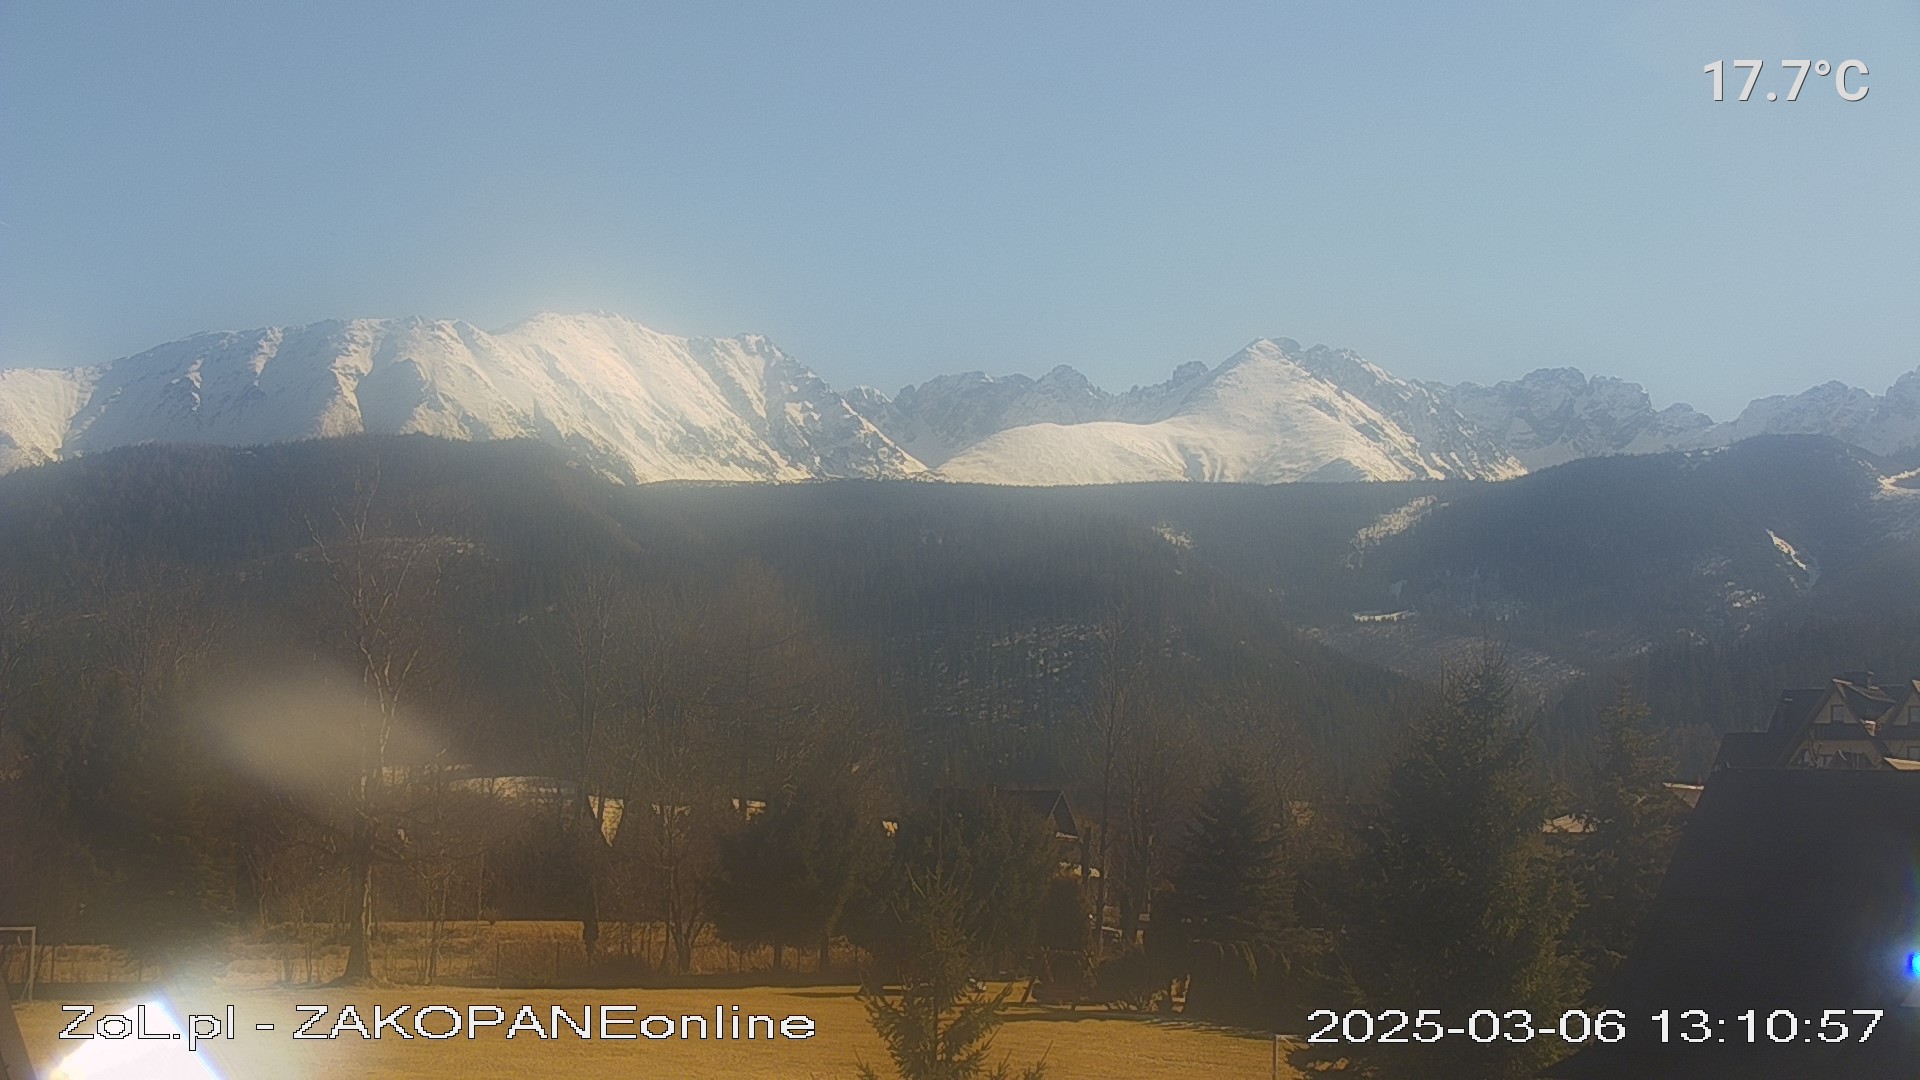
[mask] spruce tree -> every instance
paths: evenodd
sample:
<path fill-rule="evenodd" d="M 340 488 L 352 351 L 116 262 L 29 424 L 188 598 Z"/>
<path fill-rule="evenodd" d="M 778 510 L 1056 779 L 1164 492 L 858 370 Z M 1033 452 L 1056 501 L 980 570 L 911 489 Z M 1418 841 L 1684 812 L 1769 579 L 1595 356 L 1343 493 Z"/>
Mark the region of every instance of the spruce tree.
<path fill-rule="evenodd" d="M 978 941 L 968 930 L 966 890 L 938 865 L 927 873 L 912 873 L 893 905 L 899 923 L 905 948 L 899 997 L 874 996 L 866 1001 L 870 1020 L 886 1045 L 901 1080 L 1039 1080 L 1045 1073 L 1039 1062 L 1016 1072 L 1008 1060 L 989 1067 L 988 1055 L 1012 987 L 989 993 L 969 976 Z M 863 1080 L 878 1080 L 879 1074 L 864 1062 L 858 1069 Z"/>
<path fill-rule="evenodd" d="M 1269 802 L 1235 762 L 1222 765 L 1203 793 L 1193 825 L 1182 843 L 1172 888 L 1159 905 L 1163 940 L 1176 954 L 1175 961 L 1191 975 L 1187 1011 L 1225 1021 L 1258 1022 L 1261 1013 L 1255 983 L 1280 952 L 1292 905 L 1281 863 L 1282 835 Z"/>
<path fill-rule="evenodd" d="M 1573 927 L 1573 942 L 1592 970 L 1594 990 L 1604 997 L 1631 947 L 1641 921 L 1655 897 L 1678 838 L 1683 805 L 1663 788 L 1663 781 L 1673 773 L 1673 761 L 1660 751 L 1658 738 L 1647 726 L 1651 711 L 1635 697 L 1629 684 L 1621 683 L 1614 702 L 1604 710 L 1590 760 L 1583 819 L 1588 831 L 1578 838 L 1575 861 L 1585 904 Z"/>
<path fill-rule="evenodd" d="M 1540 833 L 1547 806 L 1534 777 L 1530 731 L 1514 714 L 1511 677 L 1502 659 L 1489 654 L 1445 679 L 1439 699 L 1412 728 L 1405 749 L 1390 768 L 1384 797 L 1368 833 L 1372 874 L 1369 910 L 1354 945 L 1361 991 L 1372 1008 L 1437 1009 L 1447 1024 L 1464 1024 L 1475 1010 L 1529 1010 L 1536 1024 L 1551 1023 L 1579 997 L 1577 968 L 1560 947 L 1575 905 L 1575 891 Z M 1391 1075 L 1487 1079 L 1524 1076 L 1554 1055 L 1557 1043 L 1536 1038 L 1519 1042 L 1448 1038 L 1381 1060 Z"/>
<path fill-rule="evenodd" d="M 774 971 L 783 970 L 785 946 L 813 939 L 818 914 L 813 899 L 805 851 L 797 841 L 802 816 L 783 802 L 767 809 L 721 840 L 715 872 L 704 888 L 717 937 L 733 945 L 762 945 L 771 947 Z"/>
<path fill-rule="evenodd" d="M 705 888 L 717 935 L 729 943 L 771 946 L 775 971 L 782 969 L 786 946 L 816 946 L 819 970 L 826 970 L 831 939 L 838 930 L 847 907 L 878 859 L 874 833 L 863 829 L 853 803 L 836 792 L 803 788 L 787 792 L 721 841 L 717 869 Z"/>
<path fill-rule="evenodd" d="M 896 832 L 890 889 L 897 901 L 915 887 L 913 883 L 938 878 L 955 891 L 963 933 L 975 949 L 974 962 L 990 967 L 1026 957 L 1035 943 L 1045 899 L 1061 864 L 1049 821 L 1001 793 L 972 789 L 942 789 L 903 817 Z"/>

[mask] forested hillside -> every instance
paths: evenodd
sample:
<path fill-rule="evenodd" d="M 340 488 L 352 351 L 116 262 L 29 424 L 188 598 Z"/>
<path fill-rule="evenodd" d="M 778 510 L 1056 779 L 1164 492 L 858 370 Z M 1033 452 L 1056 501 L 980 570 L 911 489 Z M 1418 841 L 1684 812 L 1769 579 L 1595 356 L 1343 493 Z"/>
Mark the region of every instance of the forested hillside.
<path fill-rule="evenodd" d="M 458 751 L 505 766 L 539 745 L 551 720 L 540 668 L 559 602 L 582 582 L 617 570 L 642 607 L 656 592 L 711 614 L 732 603 L 767 619 L 799 619 L 808 640 L 857 661 L 890 712 L 914 777 L 973 773 L 999 782 L 1064 783 L 1075 765 L 1065 732 L 1101 677 L 1101 628 L 1123 621 L 1160 642 L 1188 710 L 1222 692 L 1298 725 L 1322 778 L 1360 777 L 1396 728 L 1412 685 L 1382 666 L 1430 679 L 1436 661 L 1484 639 L 1551 659 L 1565 675 L 1536 689 L 1571 726 L 1623 671 L 1646 684 L 1654 708 L 1673 726 L 1711 732 L 1738 725 L 1785 680 L 1874 663 L 1905 671 L 1905 613 L 1920 585 L 1912 503 L 1858 452 L 1824 439 L 1761 439 L 1713 453 L 1585 460 L 1503 484 L 1159 485 L 1034 490 L 935 484 L 613 485 L 532 443 L 457 445 L 408 438 L 310 442 L 242 450 L 154 446 L 107 453 L 0 479 L 0 537 L 7 601 L 34 654 L 104 648 L 104 629 L 133 597 L 170 606 L 217 660 L 265 652 L 328 660 L 322 613 L 313 603 L 316 544 L 359 514 L 357 527 L 397 538 L 442 538 L 452 588 L 434 601 L 457 628 L 437 690 L 459 700 Z M 1412 619 L 1367 630 L 1369 664 L 1345 659 L 1300 632 L 1345 649 L 1357 645 L 1353 612 L 1407 611 Z M 1702 689 L 1721 678 L 1743 690 Z"/>
<path fill-rule="evenodd" d="M 460 619 L 456 685 L 491 702 L 468 732 L 478 753 L 496 754 L 543 723 L 535 687 L 542 620 L 573 584 L 616 566 L 647 588 L 719 597 L 732 590 L 765 591 L 750 602 L 768 617 L 788 606 L 811 638 L 861 657 L 910 728 L 964 751 L 927 768 L 1014 770 L 996 779 L 1059 780 L 1047 730 L 1077 710 L 1099 668 L 1086 644 L 1102 624 L 1120 618 L 1166 633 L 1169 659 L 1197 667 L 1184 686 L 1259 684 L 1277 711 L 1308 718 L 1334 755 L 1369 744 L 1402 683 L 1302 640 L 1288 627 L 1286 599 L 1249 587 L 1192 556 L 1188 539 L 1147 525 L 1138 505 L 1091 490 L 1070 495 L 955 486 L 863 484 L 615 487 L 528 443 L 460 446 L 410 438 L 316 442 L 237 451 L 184 447 L 130 449 L 10 477 L 0 486 L 0 531 L 13 601 L 44 622 L 108 615 L 122 593 L 186 589 L 181 619 L 210 627 L 265 623 L 272 632 L 245 634 L 246 647 L 314 651 L 316 613 L 304 605 L 316 543 L 354 513 L 377 535 L 446 540 L 460 587 L 439 597 Z M 1334 514 L 1323 497 L 1255 522 L 1267 557 L 1304 582 L 1337 558 L 1341 536 L 1395 498 L 1363 488 Z M 1024 749 L 994 745 L 1007 725 L 1029 731 Z M 1174 497 L 1168 511 L 1208 524 L 1209 513 L 1189 514 Z"/>

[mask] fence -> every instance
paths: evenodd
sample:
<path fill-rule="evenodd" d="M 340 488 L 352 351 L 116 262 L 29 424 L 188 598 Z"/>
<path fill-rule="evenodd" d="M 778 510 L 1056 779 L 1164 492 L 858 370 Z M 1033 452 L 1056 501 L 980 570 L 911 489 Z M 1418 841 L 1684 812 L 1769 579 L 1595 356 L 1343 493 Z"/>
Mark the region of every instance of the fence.
<path fill-rule="evenodd" d="M 38 949 L 37 926 L 0 926 L 0 986 L 4 986 L 10 994 L 12 986 L 22 986 L 24 1000 L 32 1002 L 38 975 Z M 24 972 L 16 975 L 14 971 L 13 955 L 23 950 Z M 24 950 L 18 945 L 24 941 Z"/>
<path fill-rule="evenodd" d="M 772 951 L 765 947 L 737 949 L 706 934 L 694 946 L 692 972 L 672 973 L 671 944 L 661 923 L 602 922 L 598 965 L 589 965 L 577 921 L 462 921 L 441 924 L 384 922 L 373 935 L 372 962 L 376 976 L 398 983 L 437 983 L 513 987 L 571 986 L 615 980 L 632 984 L 694 976 L 772 976 Z M 316 985 L 330 981 L 344 973 L 348 949 L 338 928 L 330 924 L 286 925 L 236 938 L 196 964 L 226 986 Z M 33 975 L 43 997 L 55 986 L 151 983 L 163 975 L 160 964 L 145 961 L 125 949 L 89 944 L 9 944 L 0 927 L 0 975 L 19 988 Z M 817 948 L 787 949 L 782 977 L 819 978 Z M 843 942 L 830 950 L 828 969 L 853 979 L 858 954 Z"/>
<path fill-rule="evenodd" d="M 89 944 L 40 944 L 33 927 L 0 927 L 0 977 L 24 1000 L 33 1000 L 36 994 L 44 997 L 55 985 L 139 985 L 155 981 L 161 975 L 158 967 L 139 958 L 125 949 Z"/>

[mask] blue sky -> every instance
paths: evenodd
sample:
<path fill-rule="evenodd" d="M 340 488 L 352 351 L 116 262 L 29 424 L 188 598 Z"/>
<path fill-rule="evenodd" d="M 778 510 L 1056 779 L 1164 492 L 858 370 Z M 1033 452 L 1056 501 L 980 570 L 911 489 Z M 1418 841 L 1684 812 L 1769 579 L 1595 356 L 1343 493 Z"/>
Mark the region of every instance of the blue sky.
<path fill-rule="evenodd" d="M 1730 415 L 1749 398 L 1836 378 L 1878 391 L 1920 359 L 1920 10 L 1910 3 L 1694 4 L 1098 4 L 144 3 L 8 0 L 0 15 L 0 365 L 91 363 L 199 331 L 368 315 L 427 314 L 498 326 L 541 310 L 607 309 L 678 334 L 765 333 L 838 385 L 898 386 L 949 370 L 1036 371 L 1067 362 L 1113 388 L 1157 380 L 1188 358 L 1217 362 L 1257 335 L 1350 346 L 1407 377 L 1487 381 L 1566 364 L 1643 381 L 1656 397 Z M 1797 102 L 1711 102 L 1706 61 L 1766 58 L 1762 90 L 1787 88 L 1779 59 L 1866 60 L 1870 96 L 1850 105 L 1815 77 Z"/>

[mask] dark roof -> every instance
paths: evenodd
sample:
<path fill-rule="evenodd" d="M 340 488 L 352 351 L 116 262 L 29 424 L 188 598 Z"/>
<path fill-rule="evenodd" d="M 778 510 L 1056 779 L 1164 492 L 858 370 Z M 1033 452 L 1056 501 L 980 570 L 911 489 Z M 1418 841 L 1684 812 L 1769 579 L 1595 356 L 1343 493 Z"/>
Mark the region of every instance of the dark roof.
<path fill-rule="evenodd" d="M 1042 816 L 1052 820 L 1056 835 L 1079 839 L 1077 823 L 1066 801 L 1063 790 L 1058 789 L 1007 789 L 1002 794 L 1029 807 Z"/>
<path fill-rule="evenodd" d="M 1894 700 L 1886 690 L 1876 686 L 1862 684 L 1837 678 L 1832 684 L 1840 693 L 1849 711 L 1855 716 L 1862 719 L 1875 720 L 1893 707 Z"/>
<path fill-rule="evenodd" d="M 1911 688 L 1910 684 L 1901 684 L 1891 688 L 1874 685 L 1864 680 L 1866 673 L 1849 673 L 1849 676 L 1832 678 L 1825 686 L 1792 689 L 1781 692 L 1769 724 L 1769 730 L 1798 726 L 1814 719 L 1813 712 L 1830 693 L 1838 692 L 1850 713 L 1858 719 L 1876 720 L 1906 696 Z"/>
<path fill-rule="evenodd" d="M 1765 732 L 1737 732 L 1724 735 L 1712 769 L 1787 766 L 1794 751 L 1811 739 L 1875 741 L 1875 734 L 1857 722 L 1861 720 L 1877 721 L 1914 693 L 1920 693 L 1920 680 L 1886 687 L 1872 685 L 1870 672 L 1850 672 L 1832 679 L 1826 686 L 1790 689 L 1781 691 Z M 1836 691 L 1854 719 L 1837 726 L 1816 713 L 1823 702 Z M 1883 756 L 1892 756 L 1884 745 L 1878 746 Z"/>
<path fill-rule="evenodd" d="M 1807 738 L 1817 740 L 1832 742 L 1857 741 L 1876 742 L 1875 733 L 1858 720 L 1838 723 L 1816 722 L 1806 728 Z"/>
<path fill-rule="evenodd" d="M 1723 735 L 1713 768 L 1715 773 L 1724 768 L 1767 768 L 1780 766 L 1784 750 L 1783 741 L 1776 732 L 1770 730 L 1759 732 L 1736 732 Z"/>
<path fill-rule="evenodd" d="M 1080 838 L 1077 822 L 1061 789 L 1002 788 L 994 786 L 985 789 L 1031 810 L 1035 814 L 1051 821 L 1057 837 L 1075 840 Z M 951 788 L 936 788 L 935 795 L 956 789 Z"/>
<path fill-rule="evenodd" d="M 1829 693 L 1830 687 L 1785 690 L 1780 695 L 1768 726 L 1768 731 L 1780 731 L 1798 728 L 1811 718 L 1813 712 Z"/>
<path fill-rule="evenodd" d="M 1666 782 L 1663 787 L 1689 810 L 1696 806 L 1703 789 L 1702 785 L 1684 783 Z"/>
<path fill-rule="evenodd" d="M 1564 1080 L 1678 1080 L 1911 1077 L 1920 1071 L 1920 1011 L 1901 1007 L 1918 982 L 1908 972 L 1909 956 L 1920 949 L 1920 890 L 1916 889 L 1916 853 L 1920 851 L 1920 773 L 1868 770 L 1736 769 L 1715 773 L 1707 784 L 1616 990 L 1604 998 L 1606 1005 L 1626 1010 L 1630 1034 L 1624 1042 L 1590 1048 L 1539 1074 Z M 1743 1026 L 1733 1018 L 1748 1010 L 1794 1009 L 1805 1035 L 1826 1009 L 1884 1009 L 1886 1014 L 1868 1042 L 1746 1045 Z M 1662 1010 L 1702 1009 L 1726 1021 L 1727 1043 L 1661 1045 L 1648 1018 Z"/>
<path fill-rule="evenodd" d="M 1903 681 L 1896 686 L 1884 688 L 1896 706 L 1905 703 L 1920 704 L 1913 699 L 1920 695 L 1920 679 L 1912 681 Z M 1896 718 L 1891 722 L 1900 722 Z"/>

